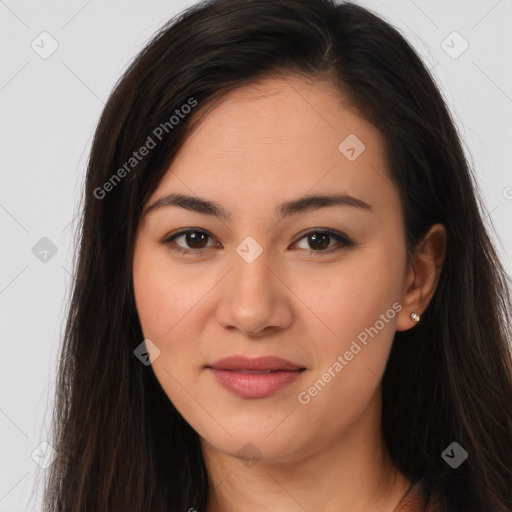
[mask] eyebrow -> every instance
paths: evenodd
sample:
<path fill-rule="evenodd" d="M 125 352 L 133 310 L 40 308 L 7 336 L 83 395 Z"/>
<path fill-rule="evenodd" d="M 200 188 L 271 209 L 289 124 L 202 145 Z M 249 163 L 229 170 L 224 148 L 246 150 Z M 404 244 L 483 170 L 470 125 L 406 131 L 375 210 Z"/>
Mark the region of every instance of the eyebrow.
<path fill-rule="evenodd" d="M 275 211 L 276 216 L 283 218 L 291 215 L 333 206 L 347 206 L 369 211 L 373 211 L 371 205 L 355 197 L 345 194 L 335 194 L 333 195 L 310 195 L 285 202 L 278 206 Z M 215 202 L 195 196 L 189 196 L 178 193 L 171 193 L 157 200 L 145 208 L 143 212 L 142 217 L 158 209 L 169 207 L 180 207 L 192 211 L 204 214 L 211 215 L 224 219 L 228 219 L 232 216 L 221 205 Z"/>

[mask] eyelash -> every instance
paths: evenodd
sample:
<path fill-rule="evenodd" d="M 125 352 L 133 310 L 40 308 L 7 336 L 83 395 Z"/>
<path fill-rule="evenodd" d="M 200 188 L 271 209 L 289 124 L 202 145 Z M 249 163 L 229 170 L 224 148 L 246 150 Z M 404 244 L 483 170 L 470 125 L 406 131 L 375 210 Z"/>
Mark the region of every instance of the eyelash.
<path fill-rule="evenodd" d="M 304 249 L 309 255 L 326 254 L 330 254 L 338 251 L 344 248 L 352 247 L 355 243 L 345 235 L 329 230 L 324 230 L 317 228 L 304 233 L 295 243 L 297 243 L 311 234 L 317 234 L 328 235 L 342 245 L 326 250 L 308 250 Z M 188 230 L 183 230 L 164 238 L 161 242 L 162 243 L 169 246 L 172 250 L 181 254 L 198 256 L 207 247 L 198 249 L 186 249 L 178 245 L 173 241 L 179 237 L 191 233 L 197 233 L 206 235 L 212 238 L 210 234 L 205 231 L 197 229 L 186 229 Z"/>

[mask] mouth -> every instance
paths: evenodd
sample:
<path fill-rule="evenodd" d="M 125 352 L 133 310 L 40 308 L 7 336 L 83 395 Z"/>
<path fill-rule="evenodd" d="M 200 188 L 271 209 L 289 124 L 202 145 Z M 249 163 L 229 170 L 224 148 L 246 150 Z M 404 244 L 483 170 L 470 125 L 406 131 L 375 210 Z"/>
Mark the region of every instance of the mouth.
<path fill-rule="evenodd" d="M 268 356 L 254 359 L 250 359 L 243 356 L 230 356 L 205 367 L 212 373 L 217 382 L 225 389 L 238 396 L 245 398 L 264 398 L 272 395 L 281 389 L 297 381 L 306 368 L 281 358 Z"/>

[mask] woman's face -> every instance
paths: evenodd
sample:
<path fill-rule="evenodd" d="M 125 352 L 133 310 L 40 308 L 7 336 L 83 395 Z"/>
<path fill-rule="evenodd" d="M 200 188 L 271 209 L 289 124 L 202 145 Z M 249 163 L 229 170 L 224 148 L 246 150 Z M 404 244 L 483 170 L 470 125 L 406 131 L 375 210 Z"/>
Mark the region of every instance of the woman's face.
<path fill-rule="evenodd" d="M 406 285 L 404 228 L 398 192 L 390 179 L 385 159 L 383 140 L 377 130 L 342 104 L 339 93 L 329 85 L 290 78 L 285 80 L 270 79 L 230 92 L 190 136 L 146 206 L 174 193 L 194 198 L 176 205 L 168 198 L 142 216 L 137 235 L 133 266 L 134 289 L 137 309 L 156 377 L 173 404 L 208 445 L 227 454 L 288 461 L 333 445 L 360 424 L 378 424 L 381 380 L 399 317 L 409 316 L 400 304 Z M 287 360 L 291 366 L 266 360 L 251 374 L 251 359 L 273 356 Z M 250 360 L 217 365 L 217 371 L 209 367 L 229 356 L 242 356 Z M 341 196 L 336 200 L 305 200 L 314 196 Z M 215 204 L 216 208 L 202 205 L 203 201 Z"/>

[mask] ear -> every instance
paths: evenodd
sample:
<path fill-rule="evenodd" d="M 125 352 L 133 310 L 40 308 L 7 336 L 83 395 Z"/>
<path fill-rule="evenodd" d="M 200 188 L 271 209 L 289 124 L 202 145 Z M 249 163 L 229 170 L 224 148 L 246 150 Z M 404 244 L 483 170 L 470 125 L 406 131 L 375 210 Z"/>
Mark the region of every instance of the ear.
<path fill-rule="evenodd" d="M 443 224 L 434 224 L 423 238 L 417 245 L 413 256 L 406 272 L 402 297 L 400 302 L 402 307 L 397 319 L 396 330 L 404 332 L 417 324 L 409 314 L 414 313 L 421 315 L 427 307 L 436 289 L 444 260 L 446 249 L 446 230 Z"/>

